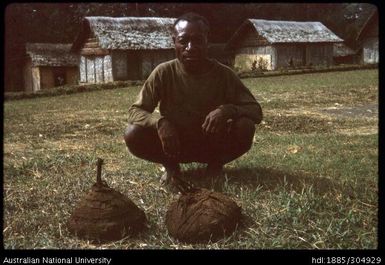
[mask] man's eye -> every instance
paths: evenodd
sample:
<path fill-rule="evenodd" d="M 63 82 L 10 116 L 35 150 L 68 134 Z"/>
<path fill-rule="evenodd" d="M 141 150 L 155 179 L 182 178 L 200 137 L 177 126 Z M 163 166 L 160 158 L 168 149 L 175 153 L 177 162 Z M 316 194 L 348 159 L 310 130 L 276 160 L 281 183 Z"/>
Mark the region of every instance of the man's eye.
<path fill-rule="evenodd" d="M 183 45 L 186 45 L 187 44 L 187 40 L 185 39 L 179 39 L 179 43 Z"/>

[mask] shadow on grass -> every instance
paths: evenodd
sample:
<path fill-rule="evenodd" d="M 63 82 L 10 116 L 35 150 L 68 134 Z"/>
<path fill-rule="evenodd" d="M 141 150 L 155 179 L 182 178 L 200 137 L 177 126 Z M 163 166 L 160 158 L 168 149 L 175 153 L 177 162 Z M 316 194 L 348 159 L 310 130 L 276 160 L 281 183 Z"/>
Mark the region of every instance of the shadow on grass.
<path fill-rule="evenodd" d="M 303 189 L 312 187 L 315 194 L 322 195 L 337 192 L 341 192 L 352 197 L 352 191 L 335 180 L 323 177 L 314 177 L 309 174 L 298 172 L 289 172 L 271 168 L 258 167 L 252 168 L 246 168 L 233 168 L 225 169 L 224 172 L 226 177 L 219 181 L 220 185 L 224 184 L 227 180 L 227 185 L 259 187 L 263 190 L 274 190 L 278 188 L 286 186 L 288 188 L 299 192 Z M 204 176 L 204 168 L 196 168 L 194 169 L 189 169 L 183 172 L 183 179 L 184 179 L 199 187 L 212 188 L 220 192 L 222 188 L 217 188 L 220 186 L 213 187 L 211 180 Z"/>
<path fill-rule="evenodd" d="M 323 177 L 314 177 L 308 174 L 297 172 L 289 172 L 271 168 L 255 167 L 257 168 L 249 168 L 227 169 L 225 171 L 229 184 L 238 185 L 246 185 L 256 187 L 261 187 L 262 190 L 273 190 L 277 188 L 286 186 L 296 191 L 301 191 L 302 189 L 312 187 L 315 193 L 321 195 L 336 191 L 350 194 L 350 192 L 335 180 Z"/>

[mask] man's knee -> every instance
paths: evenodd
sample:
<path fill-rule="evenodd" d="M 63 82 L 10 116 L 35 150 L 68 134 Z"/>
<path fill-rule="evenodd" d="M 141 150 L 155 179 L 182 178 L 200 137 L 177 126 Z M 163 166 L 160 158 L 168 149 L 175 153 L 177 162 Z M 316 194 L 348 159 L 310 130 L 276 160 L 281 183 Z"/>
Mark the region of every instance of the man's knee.
<path fill-rule="evenodd" d="M 238 146 L 243 152 L 246 152 L 251 148 L 253 141 L 255 130 L 255 122 L 250 119 L 245 117 L 241 117 L 235 121 L 234 122 L 232 130 Z"/>
<path fill-rule="evenodd" d="M 130 124 L 129 124 L 126 129 L 124 134 L 124 138 L 127 148 L 128 146 L 129 151 L 135 155 L 142 153 L 142 149 L 146 147 L 146 142 L 148 142 L 150 137 L 149 132 L 150 128 L 146 128 L 138 125 Z"/>
<path fill-rule="evenodd" d="M 140 134 L 140 132 L 142 129 L 142 127 L 137 125 L 131 124 L 129 124 L 126 129 L 124 135 L 124 139 L 127 146 L 128 147 L 129 147 L 136 144 L 137 141 L 136 140 Z"/>

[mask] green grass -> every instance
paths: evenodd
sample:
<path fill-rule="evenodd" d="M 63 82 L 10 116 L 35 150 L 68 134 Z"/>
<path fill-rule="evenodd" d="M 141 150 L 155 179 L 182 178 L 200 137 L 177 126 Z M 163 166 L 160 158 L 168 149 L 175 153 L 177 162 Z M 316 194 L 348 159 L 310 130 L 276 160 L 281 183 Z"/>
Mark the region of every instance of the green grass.
<path fill-rule="evenodd" d="M 159 185 L 159 177 L 162 173 L 160 166 L 136 158 L 129 154 L 124 144 L 123 135 L 127 122 L 127 109 L 135 99 L 140 87 L 136 86 L 52 97 L 46 97 L 4 102 L 4 225 L 3 232 L 5 248 L 28 249 L 51 248 L 55 249 L 98 248 L 129 249 L 133 248 L 180 249 L 190 248 L 225 249 L 372 249 L 377 247 L 378 173 L 378 70 L 361 70 L 354 71 L 243 79 L 245 83 L 260 102 L 264 111 L 264 121 L 257 128 L 252 149 L 245 155 L 225 166 L 226 180 L 222 190 L 237 201 L 247 218 L 233 235 L 218 242 L 194 245 L 183 244 L 169 237 L 164 221 L 167 205 L 176 198 Z M 126 195 L 145 211 L 148 219 L 148 230 L 136 238 L 126 238 L 120 241 L 102 245 L 94 244 L 72 237 L 65 228 L 65 224 L 76 204 L 96 180 L 96 157 L 104 158 L 103 178 L 114 188 Z M 195 163 L 182 166 L 187 175 L 195 176 L 204 166 Z"/>

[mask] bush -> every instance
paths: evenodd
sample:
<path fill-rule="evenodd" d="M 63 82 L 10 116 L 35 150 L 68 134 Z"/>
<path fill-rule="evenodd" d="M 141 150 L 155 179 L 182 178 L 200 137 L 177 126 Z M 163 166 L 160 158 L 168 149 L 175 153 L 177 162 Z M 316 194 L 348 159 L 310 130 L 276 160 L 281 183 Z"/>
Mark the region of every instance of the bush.
<path fill-rule="evenodd" d="M 143 81 L 139 80 L 134 80 L 132 81 L 117 81 L 109 83 L 103 84 L 92 84 L 70 85 L 56 87 L 48 89 L 40 90 L 34 93 L 32 92 L 23 92 L 25 91 L 17 92 L 5 92 L 4 96 L 4 100 L 14 100 L 32 98 L 50 96 L 55 96 L 69 94 L 86 92 L 91 91 L 109 89 L 113 89 L 123 87 L 143 85 Z"/>

